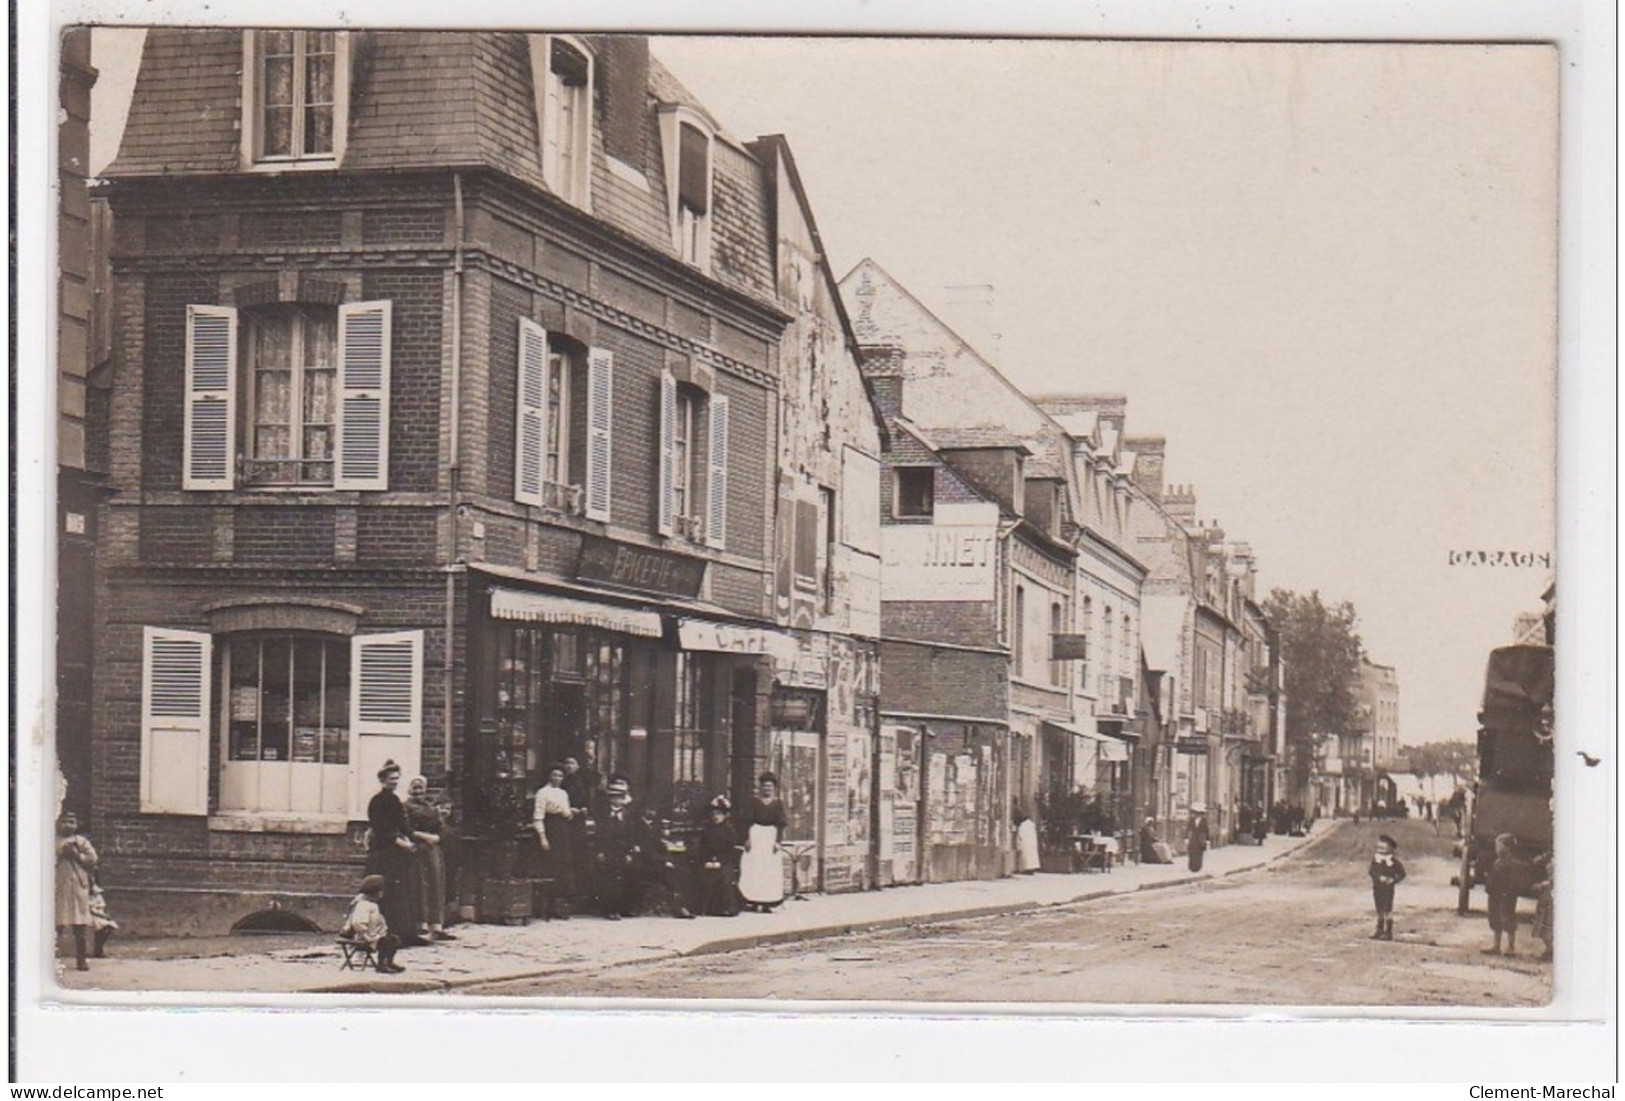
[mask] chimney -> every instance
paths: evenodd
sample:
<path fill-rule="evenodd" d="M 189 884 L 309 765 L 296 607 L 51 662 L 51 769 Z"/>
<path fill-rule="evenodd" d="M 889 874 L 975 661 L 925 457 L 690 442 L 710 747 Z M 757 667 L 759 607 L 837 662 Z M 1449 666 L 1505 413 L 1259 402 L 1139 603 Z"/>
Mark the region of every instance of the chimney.
<path fill-rule="evenodd" d="M 644 133 L 646 120 L 650 55 L 647 37 L 639 35 L 599 35 L 592 39 L 598 50 L 596 73 L 603 103 L 603 140 L 605 152 L 641 171 L 647 172 L 644 153 Z"/>
<path fill-rule="evenodd" d="M 1164 468 L 1166 440 L 1163 436 L 1124 437 L 1121 445 L 1136 456 L 1131 476 L 1136 485 L 1155 501 L 1162 502 L 1164 492 Z"/>
<path fill-rule="evenodd" d="M 1196 503 L 1194 488 L 1190 484 L 1176 485 L 1169 486 L 1161 502 L 1169 517 L 1187 528 L 1196 523 L 1195 513 Z"/>
<path fill-rule="evenodd" d="M 869 381 L 875 406 L 883 416 L 903 416 L 903 399 L 905 352 L 901 347 L 888 345 L 867 345 L 860 348 L 861 370 Z"/>

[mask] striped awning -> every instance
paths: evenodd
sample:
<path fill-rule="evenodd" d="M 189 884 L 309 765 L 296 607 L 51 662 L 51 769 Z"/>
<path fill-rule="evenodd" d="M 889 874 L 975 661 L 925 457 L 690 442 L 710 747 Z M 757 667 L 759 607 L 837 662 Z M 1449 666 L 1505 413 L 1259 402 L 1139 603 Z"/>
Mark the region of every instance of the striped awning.
<path fill-rule="evenodd" d="M 502 619 L 593 627 L 605 630 L 653 638 L 662 637 L 662 622 L 660 614 L 554 595 L 498 588 L 492 588 L 489 613 L 495 618 Z"/>

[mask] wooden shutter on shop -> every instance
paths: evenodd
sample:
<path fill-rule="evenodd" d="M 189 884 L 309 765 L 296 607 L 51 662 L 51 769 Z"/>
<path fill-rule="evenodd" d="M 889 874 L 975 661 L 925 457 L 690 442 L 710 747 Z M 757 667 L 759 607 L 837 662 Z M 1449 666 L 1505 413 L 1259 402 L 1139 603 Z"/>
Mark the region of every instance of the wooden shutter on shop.
<path fill-rule="evenodd" d="M 548 421 L 548 348 L 546 331 L 530 319 L 520 319 L 518 336 L 516 449 L 515 468 L 515 501 L 541 507 L 544 503 L 543 474 L 546 454 Z"/>
<path fill-rule="evenodd" d="M 714 393 L 709 400 L 708 493 L 706 528 L 706 544 L 714 548 L 724 548 L 726 544 L 727 475 L 729 458 L 729 398 Z"/>
<path fill-rule="evenodd" d="M 340 305 L 338 322 L 338 392 L 336 489 L 380 490 L 387 489 L 388 459 L 390 365 L 391 349 L 391 304 L 388 300 Z"/>
<path fill-rule="evenodd" d="M 386 761 L 394 760 L 408 779 L 420 771 L 421 754 L 424 636 L 422 630 L 354 636 L 351 641 L 351 679 L 350 730 L 351 736 L 350 819 L 365 820 L 367 804 L 376 789 L 376 774 Z"/>
<path fill-rule="evenodd" d="M 585 513 L 588 518 L 607 522 L 610 517 L 611 468 L 613 421 L 613 354 L 606 349 L 592 348 L 588 355 L 586 467 L 585 482 Z"/>
<path fill-rule="evenodd" d="M 674 532 L 674 512 L 673 493 L 677 404 L 676 380 L 670 371 L 663 371 L 660 378 L 658 512 L 658 532 L 669 537 Z"/>
<path fill-rule="evenodd" d="M 140 775 L 140 810 L 145 813 L 201 815 L 208 814 L 211 638 L 203 633 L 146 627 L 143 638 L 142 713 Z"/>
<path fill-rule="evenodd" d="M 234 486 L 236 365 L 237 361 L 237 310 L 227 307 L 192 305 L 187 308 L 183 474 L 184 490 L 229 489 Z"/>

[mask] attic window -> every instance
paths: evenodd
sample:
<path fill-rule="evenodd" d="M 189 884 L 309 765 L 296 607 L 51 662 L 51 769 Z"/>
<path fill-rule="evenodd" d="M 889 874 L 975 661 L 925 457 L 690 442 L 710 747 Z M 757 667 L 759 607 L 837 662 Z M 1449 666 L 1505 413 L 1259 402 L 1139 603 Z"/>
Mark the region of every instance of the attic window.
<path fill-rule="evenodd" d="M 708 267 L 710 257 L 714 135 L 698 115 L 684 108 L 674 108 L 661 117 L 669 207 L 674 245 L 681 259 L 700 268 Z"/>
<path fill-rule="evenodd" d="M 590 197 L 590 173 L 592 138 L 592 111 L 593 57 L 583 46 L 560 36 L 534 36 L 532 40 L 532 69 L 536 75 L 537 111 L 542 146 L 541 155 L 544 179 L 551 190 L 577 207 L 588 208 Z"/>
<path fill-rule="evenodd" d="M 896 477 L 894 511 L 897 518 L 931 518 L 934 512 L 934 470 L 930 467 L 900 467 L 895 470 Z"/>
<path fill-rule="evenodd" d="M 342 156 L 348 107 L 348 61 L 347 36 L 344 32 L 312 30 L 260 30 L 245 32 L 245 99 L 244 151 L 247 164 L 286 165 L 309 162 L 327 166 Z"/>

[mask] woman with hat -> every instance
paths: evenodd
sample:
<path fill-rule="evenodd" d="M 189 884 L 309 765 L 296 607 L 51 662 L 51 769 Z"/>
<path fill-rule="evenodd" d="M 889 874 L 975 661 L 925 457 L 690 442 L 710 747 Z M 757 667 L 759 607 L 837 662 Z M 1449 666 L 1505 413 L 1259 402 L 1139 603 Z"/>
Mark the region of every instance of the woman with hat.
<path fill-rule="evenodd" d="M 784 900 L 783 834 L 788 825 L 786 810 L 778 795 L 778 780 L 775 774 L 766 771 L 759 777 L 758 795 L 751 800 L 744 820 L 745 844 L 740 869 L 739 889 L 748 910 L 766 913 Z"/>
<path fill-rule="evenodd" d="M 696 908 L 701 915 L 738 916 L 740 905 L 737 883 L 738 878 L 739 850 L 736 830 L 731 818 L 731 803 L 725 795 L 718 795 L 709 805 L 709 820 L 699 833 L 692 851 L 698 895 Z"/>
<path fill-rule="evenodd" d="M 394 962 L 395 954 L 401 945 L 400 938 L 389 931 L 389 926 L 380 906 L 380 898 L 386 896 L 386 880 L 382 875 L 370 874 L 363 879 L 339 932 L 340 936 L 369 945 L 374 949 L 376 970 L 383 973 L 400 973 L 406 969 Z"/>
<path fill-rule="evenodd" d="M 399 932 L 402 947 L 420 946 L 428 942 L 415 934 L 419 921 L 419 891 L 413 856 L 416 846 L 411 836 L 405 808 L 396 793 L 402 774 L 401 766 L 389 759 L 376 773 L 381 787 L 368 803 L 369 847 L 366 871 L 383 877 L 386 888 L 383 897 L 383 913 L 390 928 Z"/>

